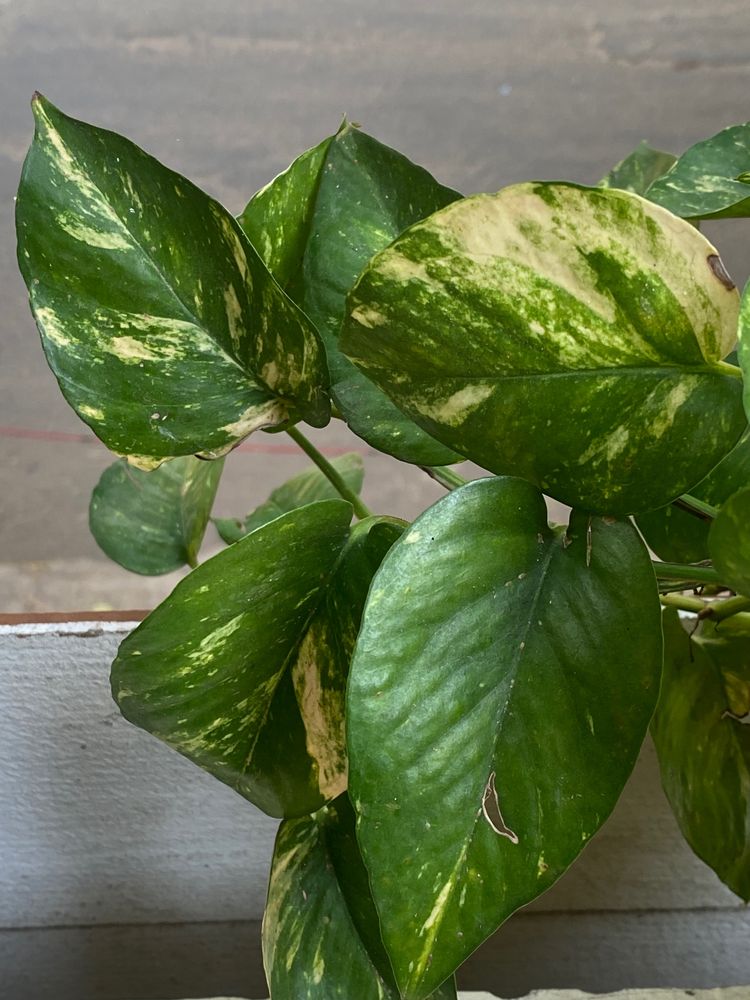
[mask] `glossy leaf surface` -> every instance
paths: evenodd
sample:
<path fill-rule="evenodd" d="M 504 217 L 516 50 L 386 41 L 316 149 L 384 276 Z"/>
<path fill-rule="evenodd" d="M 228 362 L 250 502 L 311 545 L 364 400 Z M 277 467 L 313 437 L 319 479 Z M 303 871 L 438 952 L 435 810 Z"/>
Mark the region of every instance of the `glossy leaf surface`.
<path fill-rule="evenodd" d="M 217 202 L 120 135 L 68 118 L 37 94 L 33 103 L 37 130 L 23 169 L 17 204 L 19 261 L 47 358 L 69 403 L 112 450 L 147 468 L 165 459 L 197 452 L 223 453 L 255 429 L 301 418 L 320 427 L 330 418 L 324 349 L 312 324 L 280 289 L 234 219 Z"/>
<path fill-rule="evenodd" d="M 720 361 L 735 345 L 738 292 L 726 279 L 715 250 L 695 228 L 637 196 L 625 192 L 563 184 L 528 183 L 465 199 L 411 228 L 371 262 L 350 295 L 341 348 L 408 413 L 438 439 L 494 473 L 521 475 L 560 501 L 589 510 L 624 514 L 660 507 L 706 476 L 744 431 L 739 372 Z"/>
<path fill-rule="evenodd" d="M 346 122 L 338 133 L 307 152 L 252 199 L 238 220 L 280 283 L 315 322 L 325 342 L 331 374 L 333 397 L 351 429 L 374 447 L 407 461 L 433 465 L 448 464 L 457 457 L 414 424 L 338 350 L 338 338 L 346 297 L 368 260 L 410 225 L 461 196 L 441 185 L 426 171 Z"/>
<path fill-rule="evenodd" d="M 294 816 L 314 811 L 346 787 L 346 754 L 344 736 L 344 688 L 359 619 L 373 572 L 402 527 L 389 519 L 367 519 L 350 531 L 351 506 L 331 499 L 306 506 L 274 520 L 201 565 L 122 643 L 112 671 L 113 693 L 125 717 L 174 747 L 272 815 Z"/>
<path fill-rule="evenodd" d="M 739 719 L 750 710 L 750 639 L 746 637 L 724 637 L 711 626 L 702 625 L 699 633 L 690 638 L 672 609 L 664 614 L 665 660 L 662 690 L 652 729 L 661 768 L 662 783 L 683 834 L 693 849 L 742 900 L 750 901 L 750 727 Z"/>
<path fill-rule="evenodd" d="M 750 215 L 750 122 L 726 128 L 714 136 L 690 147 L 664 175 L 656 179 L 646 192 L 646 196 L 678 216 L 696 219 L 743 217 Z"/>
<path fill-rule="evenodd" d="M 276 841 L 263 928 L 264 965 L 273 1000 L 352 1000 L 400 1000 L 379 934 L 378 919 L 369 891 L 367 875 L 355 840 L 353 813 L 345 795 L 315 815 L 283 822 Z M 433 1000 L 456 1000 L 455 985 L 449 981 L 433 994 Z"/>
<path fill-rule="evenodd" d="M 671 505 L 637 516 L 637 524 L 650 548 L 663 560 L 683 563 L 696 562 L 710 558 L 708 541 L 710 521 L 702 520 L 688 512 Z M 718 508 L 736 491 L 746 485 L 750 485 L 750 433 L 746 432 L 735 447 L 703 481 L 690 489 L 690 495 Z"/>
<path fill-rule="evenodd" d="M 188 456 L 168 462 L 150 472 L 141 471 L 120 460 L 105 470 L 93 492 L 89 509 L 89 523 L 91 531 L 98 544 L 111 559 L 133 572 L 149 575 L 163 574 L 185 565 L 195 566 L 223 467 L 223 460 L 204 461 Z"/>
<path fill-rule="evenodd" d="M 750 486 L 746 486 L 735 493 L 724 503 L 712 524 L 709 535 L 709 551 L 715 567 L 725 585 L 744 595 L 750 596 Z"/>
<path fill-rule="evenodd" d="M 244 520 L 228 518 L 215 518 L 214 523 L 222 538 L 228 544 L 232 544 L 250 532 L 287 512 L 318 500 L 336 499 L 339 495 L 329 481 L 316 466 L 311 465 L 307 470 L 291 479 L 273 491 L 267 500 L 247 516 Z M 331 463 L 349 488 L 358 494 L 361 489 L 364 476 L 362 456 L 355 452 L 331 459 Z"/>
<path fill-rule="evenodd" d="M 634 150 L 611 170 L 601 183 L 603 187 L 622 189 L 643 196 L 652 183 L 666 172 L 678 160 L 674 155 L 654 148 L 643 140 Z"/>
<path fill-rule="evenodd" d="M 743 374 L 744 384 L 744 394 L 743 399 L 745 411 L 748 416 L 748 422 L 750 422 L 750 282 L 748 282 L 743 291 L 740 306 L 738 325 L 738 331 L 737 358 Z"/>
<path fill-rule="evenodd" d="M 529 484 L 517 479 L 484 479 L 454 491 L 423 514 L 393 547 L 373 581 L 350 675 L 347 710 L 351 797 L 358 815 L 358 836 L 381 920 L 383 936 L 402 993 L 409 1000 L 422 999 L 514 911 L 550 886 L 563 872 L 610 813 L 633 766 L 657 698 L 661 660 L 660 616 L 654 576 L 645 548 L 629 522 L 574 515 L 567 534 L 548 529 L 543 497 Z M 628 580 L 628 601 L 622 599 L 622 579 Z"/>

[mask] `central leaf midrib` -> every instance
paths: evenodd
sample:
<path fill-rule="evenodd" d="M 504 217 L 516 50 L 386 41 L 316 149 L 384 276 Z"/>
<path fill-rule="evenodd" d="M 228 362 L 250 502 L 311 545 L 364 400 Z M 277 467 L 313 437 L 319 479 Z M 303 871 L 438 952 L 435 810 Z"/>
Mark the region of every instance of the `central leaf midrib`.
<path fill-rule="evenodd" d="M 604 376 L 642 376 L 646 373 L 664 378 L 673 377 L 677 378 L 687 375 L 699 375 L 709 377 L 733 378 L 729 373 L 708 364 L 694 366 L 660 365 L 641 366 L 633 365 L 574 369 L 563 371 L 532 371 L 515 374 L 505 374 L 467 375 L 438 372 L 433 375 L 413 376 L 408 372 L 408 383 L 413 384 L 430 384 L 450 380 L 465 382 L 496 382 L 500 383 L 533 379 L 575 378 L 581 376 L 599 377 Z M 366 367 L 387 371 L 391 370 L 378 364 Z"/>

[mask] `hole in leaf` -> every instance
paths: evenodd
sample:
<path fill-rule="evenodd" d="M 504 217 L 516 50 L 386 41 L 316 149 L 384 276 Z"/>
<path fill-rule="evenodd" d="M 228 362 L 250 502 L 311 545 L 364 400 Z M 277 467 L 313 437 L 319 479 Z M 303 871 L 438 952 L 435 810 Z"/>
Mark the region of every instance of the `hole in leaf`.
<path fill-rule="evenodd" d="M 519 839 L 515 832 L 506 825 L 501 814 L 498 797 L 495 785 L 496 772 L 492 771 L 489 776 L 482 798 L 482 811 L 485 818 L 494 831 L 499 835 L 507 838 L 514 844 L 519 844 Z"/>

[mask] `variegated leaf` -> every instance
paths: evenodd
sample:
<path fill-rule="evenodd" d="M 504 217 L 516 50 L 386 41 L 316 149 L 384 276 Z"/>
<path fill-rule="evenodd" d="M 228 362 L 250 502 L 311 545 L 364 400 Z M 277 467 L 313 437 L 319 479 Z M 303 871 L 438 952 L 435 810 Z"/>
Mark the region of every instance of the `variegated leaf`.
<path fill-rule="evenodd" d="M 98 544 L 111 559 L 133 572 L 150 575 L 167 573 L 186 564 L 194 567 L 221 476 L 224 460 L 205 461 L 189 456 L 164 463 L 156 470 L 146 472 L 130 467 L 122 459 L 105 470 L 93 492 L 89 510 L 89 527 Z"/>
<path fill-rule="evenodd" d="M 393 519 L 373 518 L 360 522 L 349 532 L 351 506 L 339 500 L 325 500 L 300 508 L 270 522 L 198 567 L 122 644 L 112 668 L 113 693 L 125 717 L 171 745 L 272 815 L 295 816 L 313 812 L 347 787 L 343 698 L 350 658 L 370 580 L 381 559 L 402 528 Z"/>
<path fill-rule="evenodd" d="M 270 494 L 269 498 L 244 519 L 214 518 L 214 523 L 223 540 L 228 544 L 232 544 L 250 532 L 287 512 L 318 500 L 338 498 L 339 494 L 319 469 L 311 465 L 307 470 L 289 480 Z M 361 490 L 364 474 L 362 458 L 359 453 L 352 452 L 332 459 L 330 463 L 341 476 L 347 487 L 357 493 Z"/>
<path fill-rule="evenodd" d="M 458 458 L 412 422 L 338 350 L 338 336 L 347 294 L 367 261 L 408 226 L 461 196 L 438 183 L 429 173 L 346 122 L 338 133 L 302 155 L 283 173 L 254 196 L 238 220 L 281 285 L 315 322 L 326 344 L 334 401 L 352 430 L 372 446 L 406 461 L 432 465 L 448 464 Z"/>
<path fill-rule="evenodd" d="M 67 117 L 37 94 L 33 102 L 37 131 L 24 165 L 17 203 L 18 256 L 47 357 L 68 401 L 111 449 L 146 469 L 167 458 L 194 453 L 223 454 L 253 430 L 301 418 L 320 427 L 330 419 L 324 351 L 315 328 L 280 288 L 231 215 L 209 196 L 122 137 Z"/>
<path fill-rule="evenodd" d="M 710 558 L 708 542 L 710 520 L 703 520 L 676 506 L 670 505 L 666 507 L 639 515 L 636 520 L 638 527 L 650 548 L 663 560 L 682 563 L 698 562 Z M 750 486 L 750 431 L 746 431 L 736 446 L 709 474 L 706 478 L 690 490 L 691 495 L 715 507 L 720 507 L 735 492 L 745 486 Z"/>
<path fill-rule="evenodd" d="M 661 205 L 676 215 L 692 219 L 743 217 L 750 215 L 750 122 L 726 128 L 712 137 L 697 143 L 686 151 L 667 172 L 653 182 L 644 193 L 647 198 Z"/>
<path fill-rule="evenodd" d="M 711 526 L 708 541 L 711 558 L 723 584 L 744 595 L 750 596 L 750 484 L 730 496 L 722 506 Z"/>
<path fill-rule="evenodd" d="M 313 816 L 283 822 L 277 835 L 263 926 L 264 965 L 273 1000 L 400 1000 L 380 937 L 377 915 L 370 894 L 367 875 L 356 843 L 353 812 L 345 794 Z M 432 1000 L 456 1000 L 455 985 L 451 979 L 432 995 Z"/>
<path fill-rule="evenodd" d="M 634 764 L 656 702 L 661 664 L 661 626 L 655 579 L 647 551 L 630 522 L 574 514 L 566 533 L 548 529 L 543 495 L 520 479 L 480 479 L 449 494 L 416 520 L 393 547 L 373 580 L 351 670 L 347 701 L 347 731 L 350 760 L 350 792 L 358 817 L 357 833 L 380 918 L 383 938 L 404 1000 L 422 1000 L 507 917 L 549 887 L 571 863 L 611 811 Z"/>
<path fill-rule="evenodd" d="M 652 183 L 664 174 L 678 160 L 674 155 L 651 147 L 643 140 L 631 153 L 615 166 L 600 183 L 601 187 L 623 189 L 643 196 Z"/>
<path fill-rule="evenodd" d="M 721 360 L 734 347 L 739 299 L 714 248 L 695 228 L 634 194 L 559 183 L 527 183 L 464 199 L 411 228 L 371 262 L 350 295 L 341 348 L 430 434 L 494 473 L 521 475 L 563 502 L 599 512 L 631 513 L 660 507 L 701 480 L 737 440 L 746 426 L 741 407 L 741 372 Z"/>
<path fill-rule="evenodd" d="M 708 622 L 690 637 L 673 609 L 664 613 L 665 659 L 661 695 L 651 728 L 660 763 L 662 784 L 684 836 L 697 855 L 712 868 L 723 882 L 746 902 L 750 901 L 750 726 L 740 718 L 750 711 L 750 638 L 723 634 Z"/>
<path fill-rule="evenodd" d="M 744 377 L 744 395 L 743 399 L 745 411 L 750 423 L 750 280 L 743 290 L 740 306 L 738 326 L 738 341 L 737 354 Z"/>

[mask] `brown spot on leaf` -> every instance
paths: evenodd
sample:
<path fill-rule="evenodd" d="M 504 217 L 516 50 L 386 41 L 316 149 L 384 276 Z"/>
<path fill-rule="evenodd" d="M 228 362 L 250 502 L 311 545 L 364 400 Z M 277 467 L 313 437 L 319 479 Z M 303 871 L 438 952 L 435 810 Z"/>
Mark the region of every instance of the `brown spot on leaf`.
<path fill-rule="evenodd" d="M 736 286 L 729 275 L 720 257 L 716 254 L 710 254 L 707 259 L 708 264 L 713 273 L 724 286 L 728 290 L 734 290 Z"/>

